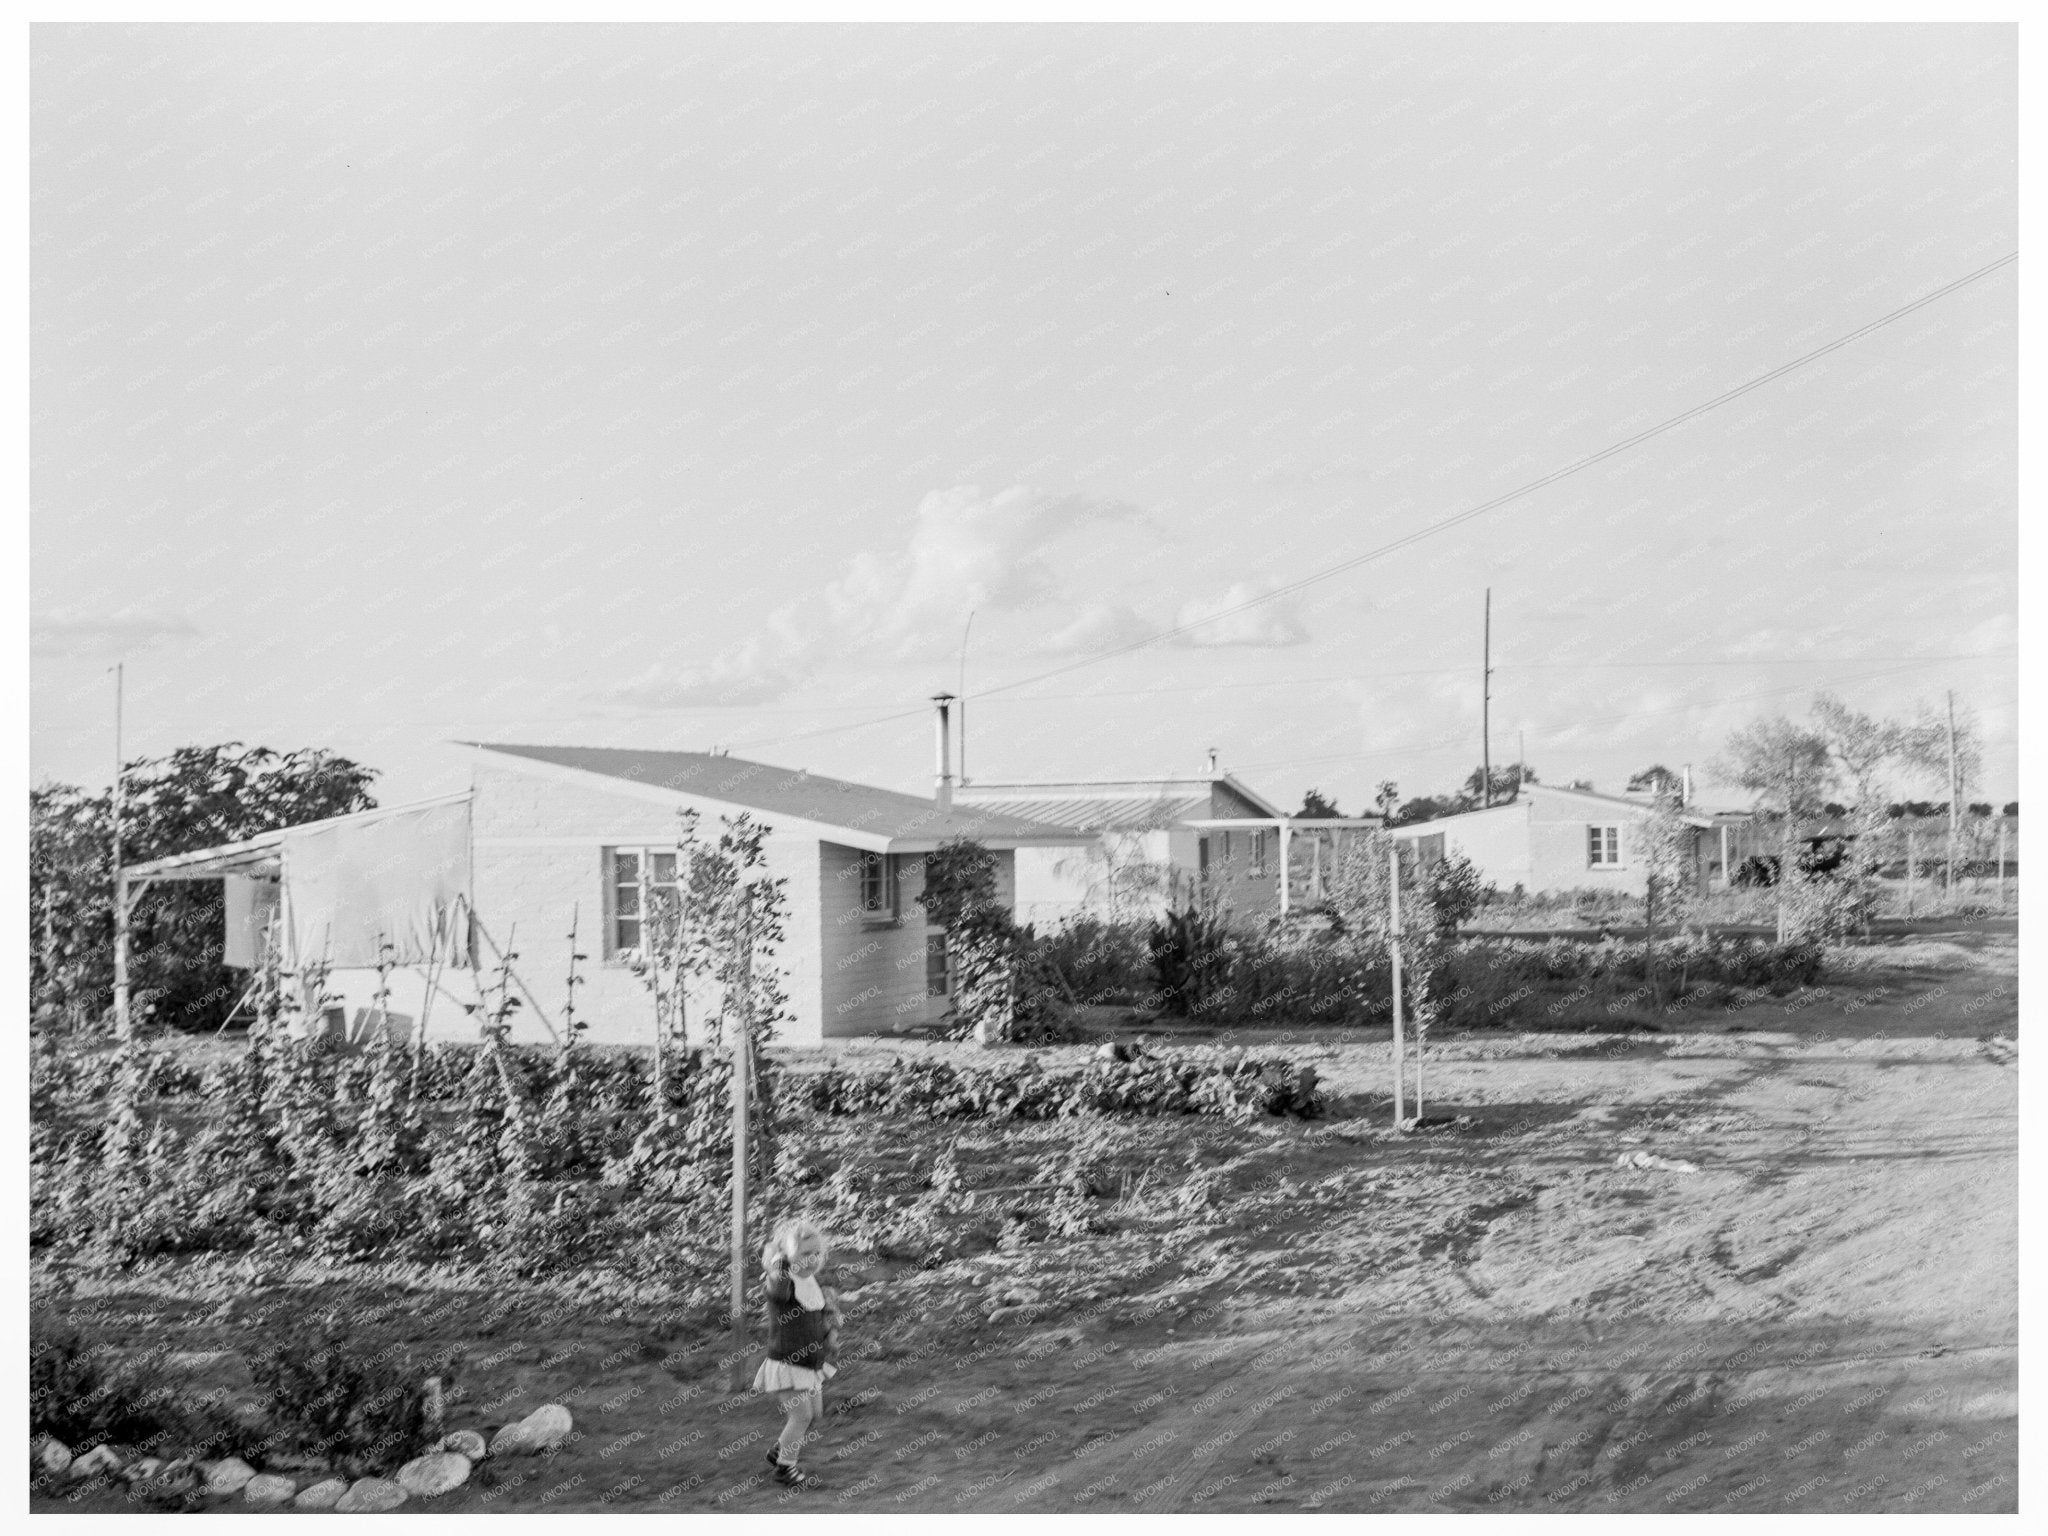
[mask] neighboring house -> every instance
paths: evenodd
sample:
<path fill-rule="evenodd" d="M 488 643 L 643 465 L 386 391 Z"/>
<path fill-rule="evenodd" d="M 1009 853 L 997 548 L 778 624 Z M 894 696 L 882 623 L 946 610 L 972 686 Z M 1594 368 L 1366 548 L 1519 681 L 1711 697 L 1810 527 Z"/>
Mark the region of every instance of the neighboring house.
<path fill-rule="evenodd" d="M 1624 796 L 1529 783 L 1508 803 L 1388 829 L 1395 838 L 1414 844 L 1423 862 L 1460 852 L 1475 865 L 1484 881 L 1506 892 L 1518 887 L 1530 894 L 1583 890 L 1610 890 L 1641 896 L 1647 889 L 1639 836 L 1642 822 L 1653 806 L 1647 796 Z M 1726 885 L 1729 831 L 1747 822 L 1747 816 L 1686 807 L 1680 814 L 1692 833 L 1691 862 L 1697 890 L 1719 889 Z"/>
<path fill-rule="evenodd" d="M 1158 915 L 1177 897 L 1199 888 L 1218 906 L 1247 921 L 1262 921 L 1280 908 L 1283 829 L 1355 827 L 1361 822 L 1322 823 L 1292 819 L 1227 772 L 1200 777 L 1118 781 L 976 782 L 955 790 L 955 804 L 1092 831 L 1095 839 L 1085 848 L 1020 848 L 1016 862 L 1016 912 L 1021 921 L 1047 926 L 1082 914 L 1130 918 Z M 1319 849 L 1303 839 L 1293 858 L 1296 896 L 1305 895 L 1321 871 Z M 1218 826 L 1225 821 L 1252 825 Z"/>
<path fill-rule="evenodd" d="M 226 879 L 231 962 L 253 963 L 254 939 L 272 913 L 286 951 L 304 965 L 329 959 L 331 988 L 359 1020 L 371 1000 L 379 943 L 391 945 L 393 1008 L 413 1019 L 425 1008 L 433 1036 L 473 1037 L 476 1024 L 464 1011 L 509 950 L 524 1006 L 514 1015 L 516 1039 L 543 1039 L 560 1027 L 573 924 L 582 961 L 576 1008 L 592 1042 L 644 1042 L 652 1032 L 653 1000 L 629 964 L 651 904 L 675 889 L 678 812 L 698 811 L 701 837 L 716 838 L 720 817 L 746 813 L 766 828 L 767 875 L 786 879 L 786 935 L 775 958 L 795 1020 L 781 1029 L 784 1044 L 893 1031 L 937 1019 L 950 1004 L 943 934 L 927 928 L 920 907 L 923 856 L 951 838 L 974 838 L 995 852 L 1003 900 L 1013 897 L 1016 854 L 1086 845 L 1090 834 L 973 806 L 943 807 L 938 801 L 720 755 L 613 749 L 469 744 L 477 747 L 470 790 L 432 802 L 361 813 L 131 868 L 131 880 Z"/>

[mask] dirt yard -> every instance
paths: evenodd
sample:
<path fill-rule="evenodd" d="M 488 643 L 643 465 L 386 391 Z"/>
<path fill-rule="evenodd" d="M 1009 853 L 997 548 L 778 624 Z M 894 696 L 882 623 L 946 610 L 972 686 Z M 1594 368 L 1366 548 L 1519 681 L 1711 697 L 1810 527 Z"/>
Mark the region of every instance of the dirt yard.
<path fill-rule="evenodd" d="M 501 1297 L 460 1291 L 350 1293 L 368 1328 L 462 1340 L 471 1356 L 458 1423 L 490 1425 L 547 1400 L 571 1406 L 579 1436 L 550 1458 L 494 1468 L 435 1506 L 459 1510 L 1141 1510 L 2009 1511 L 2017 1509 L 2017 946 L 2007 925 L 1901 939 L 1855 953 L 1827 987 L 1738 1010 L 1679 1015 L 1655 1035 L 1469 1032 L 1431 1045 L 1427 1108 L 1454 1123 L 1410 1136 L 1388 1128 L 1389 1047 L 1339 1030 L 1231 1030 L 1223 1038 L 1314 1063 L 1334 1098 L 1323 1122 L 1125 1121 L 1115 1127 L 1126 1179 L 1113 1234 L 980 1254 L 925 1269 L 868 1252 L 843 1256 L 851 1360 L 828 1394 L 828 1425 L 804 1457 L 826 1486 L 799 1494 L 768 1482 L 763 1457 L 779 1419 L 718 1369 L 727 1340 L 664 1317 L 659 1296 L 640 1315 L 537 1294 L 521 1314 L 488 1320 Z M 104 1329 L 138 1347 L 174 1327 L 195 1382 L 233 1382 L 255 1308 L 337 1299 L 337 1280 L 289 1292 L 162 1279 L 123 1285 L 78 1281 L 66 1305 L 110 1308 Z M 898 1126 L 849 1119 L 831 1133 L 842 1157 L 954 1141 L 971 1184 L 1000 1184 L 1011 1161 L 1073 1134 L 1071 1125 Z M 1163 1200 L 1194 1163 L 1209 1172 L 1214 1198 L 1184 1210 Z M 1697 1169 L 1627 1165 L 1635 1153 Z M 120 1508 L 107 1493 L 69 1507 Z"/>

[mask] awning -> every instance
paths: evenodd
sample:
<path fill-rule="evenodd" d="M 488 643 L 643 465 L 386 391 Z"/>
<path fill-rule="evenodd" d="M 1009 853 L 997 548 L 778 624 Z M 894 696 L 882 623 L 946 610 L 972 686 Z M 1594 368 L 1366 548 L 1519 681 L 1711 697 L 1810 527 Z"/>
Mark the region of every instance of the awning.
<path fill-rule="evenodd" d="M 336 968 L 372 967 L 383 953 L 396 965 L 420 965 L 437 955 L 454 963 L 466 963 L 469 950 L 471 825 L 469 793 L 465 793 L 313 822 L 234 843 L 133 864 L 124 871 L 133 889 L 158 881 L 227 880 L 238 898 L 255 895 L 242 882 L 281 880 L 284 938 L 293 964 L 323 961 Z"/>

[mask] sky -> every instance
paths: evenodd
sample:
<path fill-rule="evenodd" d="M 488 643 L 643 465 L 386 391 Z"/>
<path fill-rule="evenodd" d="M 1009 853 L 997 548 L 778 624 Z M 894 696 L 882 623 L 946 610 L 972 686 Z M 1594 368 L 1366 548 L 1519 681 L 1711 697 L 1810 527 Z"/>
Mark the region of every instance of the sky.
<path fill-rule="evenodd" d="M 115 662 L 123 663 L 128 756 L 218 742 L 329 748 L 377 768 L 385 804 L 460 786 L 467 740 L 704 749 L 929 793 L 932 693 L 966 691 L 970 779 L 1131 778 L 1224 768 L 1288 807 L 1313 786 L 1354 813 L 1389 779 L 1407 796 L 1448 791 L 1480 760 L 1483 609 L 1491 589 L 1491 757 L 1614 791 L 1648 763 L 1693 764 L 1703 798 L 1738 802 L 1708 771 L 1733 729 L 1831 690 L 1861 710 L 1905 716 L 1955 697 L 1987 741 L 1982 799 L 2017 796 L 2016 270 L 2008 265 L 1675 429 L 1442 530 L 1452 520 L 1850 333 L 2016 250 L 2016 44 L 2010 26 L 766 27 L 38 26 L 31 37 L 31 777 L 104 786 L 112 775 Z"/>

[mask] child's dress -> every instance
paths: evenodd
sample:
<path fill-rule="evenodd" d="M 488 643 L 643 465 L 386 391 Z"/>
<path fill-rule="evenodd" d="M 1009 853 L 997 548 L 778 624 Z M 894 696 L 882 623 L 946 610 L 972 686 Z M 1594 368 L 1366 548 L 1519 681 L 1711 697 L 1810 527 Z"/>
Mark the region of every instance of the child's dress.
<path fill-rule="evenodd" d="M 828 1334 L 832 1320 L 827 1298 L 817 1278 L 793 1275 L 780 1265 L 765 1278 L 768 1351 L 753 1380 L 753 1390 L 768 1393 L 799 1391 L 822 1395 L 822 1386 L 836 1368 L 829 1360 Z"/>

